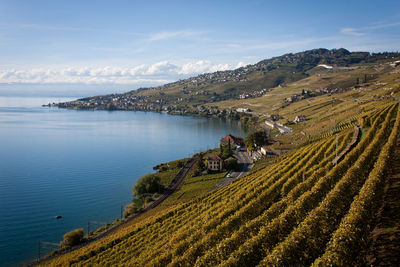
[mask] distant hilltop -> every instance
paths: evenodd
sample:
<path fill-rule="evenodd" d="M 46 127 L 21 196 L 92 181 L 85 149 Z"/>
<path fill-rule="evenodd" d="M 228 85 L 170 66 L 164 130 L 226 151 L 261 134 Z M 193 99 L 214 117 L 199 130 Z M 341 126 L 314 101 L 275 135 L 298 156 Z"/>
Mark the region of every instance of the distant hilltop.
<path fill-rule="evenodd" d="M 89 97 L 70 102 L 55 104 L 62 108 L 87 109 L 122 110 L 145 110 L 171 113 L 175 114 L 190 113 L 200 113 L 213 114 L 222 112 L 204 104 L 236 99 L 242 99 L 262 96 L 268 94 L 271 88 L 288 84 L 308 77 L 313 74 L 309 72 L 316 67 L 327 69 L 352 70 L 369 63 L 394 61 L 400 57 L 400 53 L 392 52 L 377 53 L 361 52 L 351 52 L 343 48 L 331 50 L 320 48 L 292 54 L 291 53 L 263 60 L 255 64 L 238 68 L 234 70 L 220 71 L 202 74 L 197 76 L 156 87 L 140 88 L 126 93 Z"/>

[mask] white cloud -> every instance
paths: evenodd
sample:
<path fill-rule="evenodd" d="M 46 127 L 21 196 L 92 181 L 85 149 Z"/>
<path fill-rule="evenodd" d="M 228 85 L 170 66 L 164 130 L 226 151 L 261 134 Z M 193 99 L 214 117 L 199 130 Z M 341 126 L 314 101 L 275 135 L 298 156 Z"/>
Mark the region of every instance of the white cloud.
<path fill-rule="evenodd" d="M 247 65 L 249 65 L 243 62 L 239 62 L 235 67 L 235 69 L 246 66 Z"/>
<path fill-rule="evenodd" d="M 231 68 L 233 67 L 228 64 L 219 64 L 215 65 L 211 62 L 207 60 L 198 60 L 200 61 L 185 63 L 187 64 L 182 65 L 179 71 L 178 70 L 178 74 L 194 74 L 210 72 L 221 71 L 229 69 L 233 69 Z"/>
<path fill-rule="evenodd" d="M 186 38 L 190 37 L 197 36 L 204 34 L 204 32 L 198 31 L 186 30 L 182 30 L 180 31 L 166 31 L 155 33 L 151 35 L 150 36 L 148 40 L 151 41 L 157 41 L 170 39 L 175 38 L 175 39 L 182 38 Z"/>
<path fill-rule="evenodd" d="M 362 36 L 366 34 L 361 32 L 358 29 L 354 28 L 342 28 L 340 31 L 342 34 L 354 36 Z"/>
<path fill-rule="evenodd" d="M 143 64 L 131 67 L 112 67 L 108 66 L 102 67 L 72 67 L 45 69 L 46 68 L 18 69 L 13 68 L 0 70 L 0 83 L 17 84 L 24 84 L 28 83 L 39 84 L 54 84 L 58 83 L 69 84 L 74 84 L 78 83 L 87 84 L 136 84 L 146 82 L 151 82 L 159 84 L 174 81 L 183 78 L 203 73 L 219 71 L 237 68 L 245 65 L 242 61 L 234 65 L 226 64 L 215 64 L 207 60 L 197 60 L 199 61 L 190 62 L 180 65 L 173 64 L 167 61 L 163 61 L 148 65 Z"/>
<path fill-rule="evenodd" d="M 372 31 L 375 30 L 386 28 L 396 27 L 400 26 L 400 22 L 392 22 L 388 23 L 382 22 L 377 22 L 379 23 L 374 23 L 367 26 L 358 28 L 354 28 L 348 27 L 340 29 L 340 31 L 342 34 L 354 36 L 363 36 Z"/>
<path fill-rule="evenodd" d="M 154 64 L 149 67 L 144 74 L 148 75 L 163 74 L 174 72 L 178 67 L 172 64 L 171 64 L 167 61 L 163 61 Z"/>

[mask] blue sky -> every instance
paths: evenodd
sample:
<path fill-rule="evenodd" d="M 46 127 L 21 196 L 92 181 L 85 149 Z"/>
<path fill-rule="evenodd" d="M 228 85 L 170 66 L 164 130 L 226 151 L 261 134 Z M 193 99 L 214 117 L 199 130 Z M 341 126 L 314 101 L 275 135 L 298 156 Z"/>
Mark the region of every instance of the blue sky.
<path fill-rule="evenodd" d="M 160 84 L 200 73 L 234 68 L 274 56 L 316 48 L 346 48 L 352 51 L 366 51 L 375 52 L 400 50 L 400 1 L 182 1 L 44 1 L 6 1 L 0 0 L 0 94 L 27 92 L 34 94 L 44 91 L 61 92 L 75 92 L 84 91 L 90 93 L 123 91 L 140 87 Z"/>

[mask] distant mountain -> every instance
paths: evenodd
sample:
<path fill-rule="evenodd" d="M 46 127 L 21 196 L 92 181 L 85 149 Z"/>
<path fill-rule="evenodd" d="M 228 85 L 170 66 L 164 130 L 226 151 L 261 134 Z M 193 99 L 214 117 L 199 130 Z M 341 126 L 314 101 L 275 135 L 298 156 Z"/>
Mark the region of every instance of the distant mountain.
<path fill-rule="evenodd" d="M 248 65 L 234 70 L 220 71 L 202 74 L 197 76 L 156 87 L 142 88 L 121 94 L 114 94 L 84 98 L 79 100 L 66 103 L 59 103 L 59 107 L 83 109 L 112 109 L 135 110 L 153 110 L 157 111 L 175 109 L 180 106 L 195 105 L 239 98 L 244 94 L 253 94 L 259 96 L 266 92 L 271 88 L 308 77 L 308 71 L 321 64 L 344 67 L 354 66 L 358 64 L 373 63 L 399 57 L 400 53 L 388 53 L 350 52 L 343 48 L 331 50 L 320 48 L 292 54 L 292 53 L 264 60 L 252 65 Z"/>

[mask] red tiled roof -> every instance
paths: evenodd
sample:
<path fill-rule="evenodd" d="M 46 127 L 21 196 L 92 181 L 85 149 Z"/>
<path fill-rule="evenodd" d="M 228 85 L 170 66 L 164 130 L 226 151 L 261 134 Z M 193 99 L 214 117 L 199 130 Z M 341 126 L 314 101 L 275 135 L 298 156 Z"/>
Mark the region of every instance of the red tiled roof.
<path fill-rule="evenodd" d="M 225 137 L 221 139 L 221 143 L 222 142 L 224 143 L 229 141 L 235 143 L 235 144 L 239 144 L 243 142 L 243 138 L 234 136 L 230 134 Z"/>

